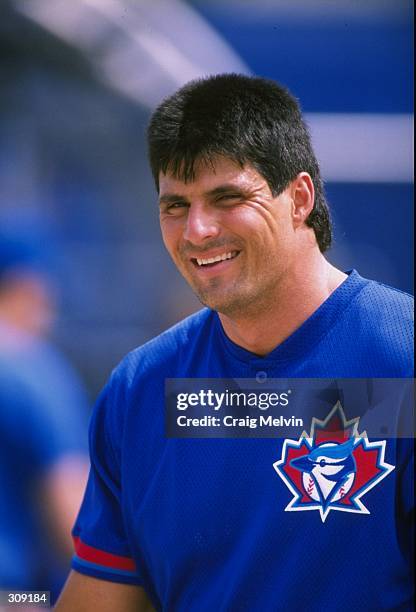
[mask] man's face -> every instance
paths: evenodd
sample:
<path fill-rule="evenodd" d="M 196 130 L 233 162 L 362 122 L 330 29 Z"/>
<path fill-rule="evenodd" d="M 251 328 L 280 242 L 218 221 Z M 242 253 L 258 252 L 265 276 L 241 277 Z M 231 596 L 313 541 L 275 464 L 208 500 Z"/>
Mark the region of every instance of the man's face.
<path fill-rule="evenodd" d="M 241 166 L 228 159 L 219 156 L 214 165 L 197 164 L 194 181 L 187 184 L 168 173 L 160 175 L 160 221 L 164 243 L 177 267 L 202 303 L 226 315 L 234 315 L 272 306 L 278 295 L 282 278 L 285 278 L 296 255 L 296 237 L 292 219 L 293 204 L 290 187 L 274 198 L 265 179 L 250 165 Z"/>

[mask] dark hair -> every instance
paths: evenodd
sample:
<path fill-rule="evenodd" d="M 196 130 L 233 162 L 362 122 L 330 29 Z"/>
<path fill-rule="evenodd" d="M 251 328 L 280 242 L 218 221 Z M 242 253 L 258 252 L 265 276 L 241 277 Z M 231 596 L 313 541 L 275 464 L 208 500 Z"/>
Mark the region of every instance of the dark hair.
<path fill-rule="evenodd" d="M 318 163 L 312 148 L 309 134 L 296 99 L 284 88 L 273 81 L 236 74 L 221 74 L 190 82 L 160 104 L 153 114 L 148 131 L 149 155 L 152 172 L 158 189 L 159 173 L 169 171 L 186 182 L 194 179 L 194 165 L 197 160 L 212 164 L 216 155 L 224 156 L 240 164 L 250 163 L 267 181 L 274 196 L 279 195 L 300 172 L 305 171 L 311 175 L 315 189 L 315 200 L 314 207 L 306 222 L 314 231 L 321 252 L 327 251 L 331 243 L 331 224 Z"/>

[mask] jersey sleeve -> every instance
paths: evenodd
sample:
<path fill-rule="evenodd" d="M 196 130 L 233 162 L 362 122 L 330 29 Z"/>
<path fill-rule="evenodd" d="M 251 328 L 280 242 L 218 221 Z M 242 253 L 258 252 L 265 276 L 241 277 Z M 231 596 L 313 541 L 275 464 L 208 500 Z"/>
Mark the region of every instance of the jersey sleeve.
<path fill-rule="evenodd" d="M 132 556 L 127 537 L 123 518 L 119 454 L 115 441 L 121 433 L 120 425 L 114 417 L 114 404 L 118 401 L 111 389 L 111 380 L 99 398 L 94 410 L 90 426 L 89 440 L 91 465 L 89 477 L 83 501 L 72 533 L 74 541 L 75 553 L 72 560 L 72 568 L 78 572 L 100 579 L 129 584 L 142 585 L 142 579 L 135 561 Z M 121 406 L 117 406 L 117 412 L 121 413 Z"/>

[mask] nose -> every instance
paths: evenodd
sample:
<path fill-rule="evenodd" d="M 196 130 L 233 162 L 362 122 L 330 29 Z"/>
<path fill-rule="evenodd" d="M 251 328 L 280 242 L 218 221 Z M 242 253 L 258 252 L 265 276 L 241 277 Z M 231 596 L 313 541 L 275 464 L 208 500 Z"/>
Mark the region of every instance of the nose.
<path fill-rule="evenodd" d="M 182 237 L 187 241 L 195 245 L 200 245 L 210 239 L 217 237 L 220 232 L 220 227 L 213 211 L 203 205 L 192 204 L 188 210 L 185 229 Z"/>

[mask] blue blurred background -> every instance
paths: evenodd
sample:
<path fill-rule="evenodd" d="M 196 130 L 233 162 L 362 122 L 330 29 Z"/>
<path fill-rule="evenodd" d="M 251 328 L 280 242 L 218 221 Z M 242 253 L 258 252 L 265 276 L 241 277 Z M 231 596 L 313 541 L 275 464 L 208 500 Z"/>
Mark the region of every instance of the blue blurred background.
<path fill-rule="evenodd" d="M 161 244 L 155 192 L 146 160 L 145 130 L 151 113 L 157 103 L 190 79 L 209 74 L 234 71 L 270 77 L 286 85 L 300 99 L 322 169 L 335 226 L 335 242 L 328 258 L 343 269 L 357 268 L 362 275 L 375 278 L 406 291 L 412 292 L 412 139 L 413 11 L 409 0 L 213 0 L 207 1 L 157 0 L 1 0 L 0 18 L 0 235 L 26 237 L 42 246 L 48 257 L 47 275 L 53 287 L 54 321 L 43 339 L 77 370 L 85 386 L 90 405 L 116 363 L 128 351 L 200 307 L 170 261 Z M 51 469 L 55 497 L 64 509 L 78 495 L 58 485 L 72 477 L 74 490 L 82 488 L 82 469 L 74 468 L 74 451 L 83 462 L 85 447 L 65 437 Z M 64 398 L 57 385 L 51 396 L 47 387 L 56 383 L 46 375 L 42 392 L 52 410 L 59 396 L 67 416 L 51 415 L 53 436 L 60 439 L 59 422 L 79 441 L 87 427 L 82 424 L 88 401 L 79 399 L 71 416 L 71 394 Z M 10 411 L 27 410 L 13 398 L 11 379 L 6 380 L 7 399 L 0 407 L 1 425 L 9 422 Z M 10 479 L 15 461 L 1 447 L 0 460 L 4 477 Z M 40 432 L 38 462 L 46 466 L 48 450 Z M 37 544 L 26 540 L 29 528 L 18 536 L 27 543 L 27 554 L 36 558 Z M 28 523 L 26 511 L 14 515 L 14 528 Z M 49 586 L 58 593 L 66 566 Z M 8 427 L 4 426 L 4 439 L 11 443 Z M 6 549 L 0 533 L 0 556 Z M 31 480 L 30 457 L 25 468 Z M 56 567 L 52 551 L 49 567 Z M 20 346 L 24 360 L 26 345 Z"/>

